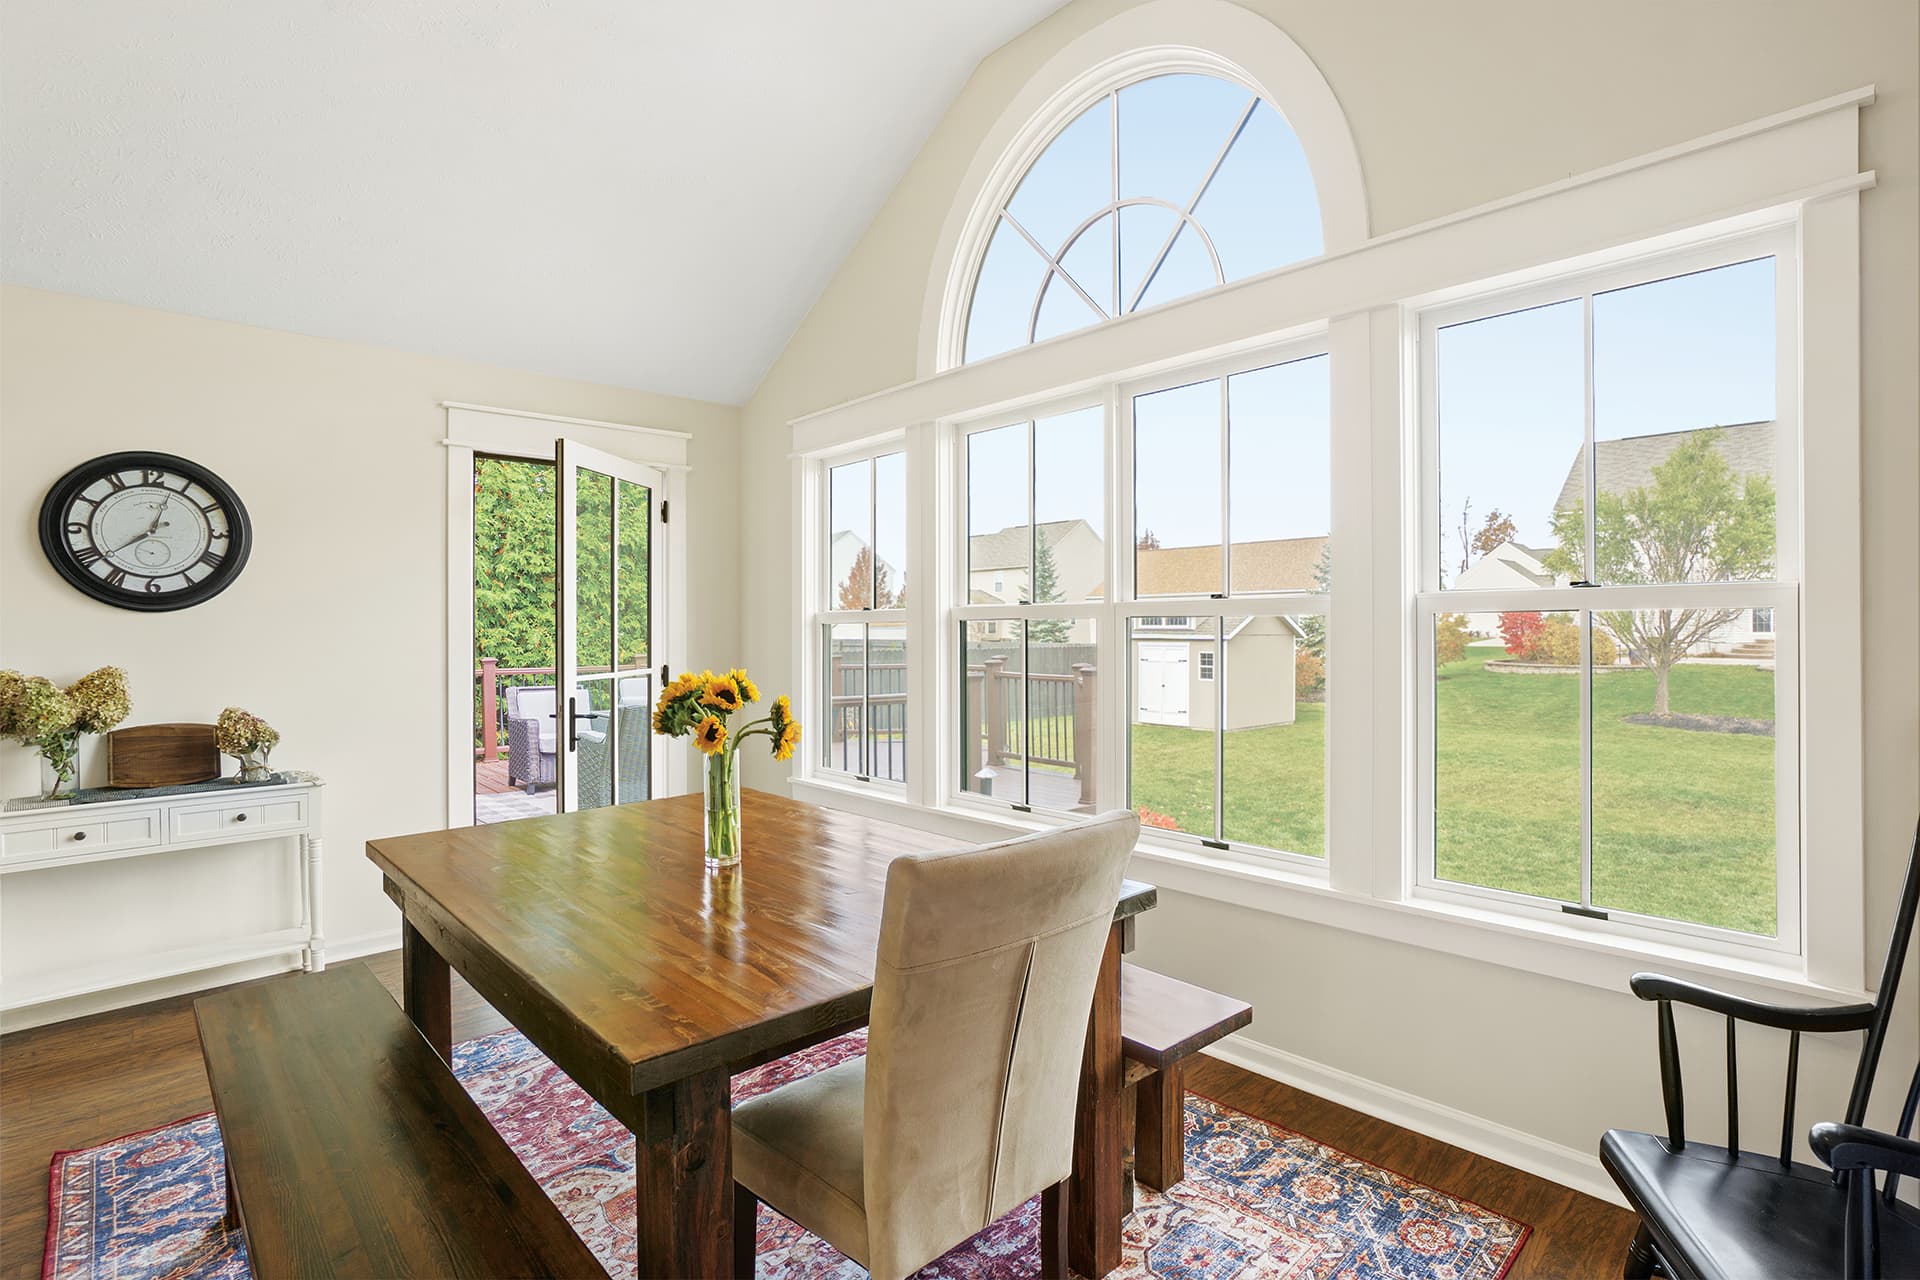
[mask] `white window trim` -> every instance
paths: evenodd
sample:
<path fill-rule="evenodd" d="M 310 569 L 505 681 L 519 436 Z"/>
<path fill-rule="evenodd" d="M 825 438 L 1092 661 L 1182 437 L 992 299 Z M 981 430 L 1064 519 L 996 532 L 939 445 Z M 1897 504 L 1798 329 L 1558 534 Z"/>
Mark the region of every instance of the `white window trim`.
<path fill-rule="evenodd" d="M 908 493 L 913 492 L 913 460 L 904 432 L 810 459 L 794 459 L 802 487 L 795 511 L 807 522 L 795 544 L 801 570 L 795 574 L 796 591 L 803 617 L 792 698 L 804 735 L 794 755 L 794 777 L 833 780 L 905 798 L 917 779 L 916 742 L 923 735 L 916 722 L 916 707 L 922 705 L 915 682 L 916 671 L 926 664 L 914 660 L 916 635 L 912 625 L 914 593 L 909 593 L 909 608 L 842 609 L 825 606 L 833 591 L 830 475 L 832 468 L 896 453 L 906 453 Z M 826 651 L 822 637 L 825 627 L 840 624 L 901 627 L 907 632 L 908 677 L 906 781 L 901 781 L 828 768 L 818 757 L 833 713 L 824 689 Z M 914 540 L 917 521 L 908 518 L 907 568 L 920 562 Z M 869 505 L 877 509 L 877 484 L 870 472 Z M 806 732 L 810 727 L 818 736 L 810 742 Z M 863 734 L 871 722 L 863 715 Z"/>
<path fill-rule="evenodd" d="M 1061 128 L 1102 97 L 1124 86 L 1156 74 L 1193 73 L 1228 79 L 1259 94 L 1285 117 L 1306 155 L 1320 208 L 1323 246 L 1332 253 L 1364 242 L 1369 234 L 1368 205 L 1357 146 L 1330 85 L 1303 49 L 1275 24 L 1227 0 L 1149 0 L 1094 27 L 1051 57 L 1013 98 L 984 137 L 959 188 L 933 257 L 924 306 L 918 374 L 922 377 L 961 364 L 972 287 L 999 214 L 1023 176 Z"/>
<path fill-rule="evenodd" d="M 666 473 L 663 497 L 682 517 L 662 528 L 667 578 L 664 624 L 655 635 L 664 662 L 684 661 L 687 645 L 687 539 L 676 534 L 690 518 L 687 451 L 692 435 L 687 432 L 443 400 L 446 412 L 447 528 L 446 733 L 448 768 L 446 794 L 447 824 L 454 828 L 476 822 L 471 753 L 474 628 L 473 471 L 475 454 L 553 462 L 555 437 L 565 435 Z M 676 741 L 656 747 L 667 752 L 668 794 L 688 792 L 698 785 L 693 755 L 686 742 Z"/>
<path fill-rule="evenodd" d="M 1797 239 L 1789 222 L 1760 231 L 1703 240 L 1684 249 L 1630 257 L 1606 268 L 1513 286 L 1498 282 L 1476 295 L 1423 309 L 1410 304 L 1417 330 L 1420 408 L 1411 451 L 1420 457 L 1415 486 L 1419 525 L 1412 579 L 1415 589 L 1413 637 L 1417 716 L 1414 898 L 1492 902 L 1513 910 L 1553 914 L 1566 910 L 1557 900 L 1441 878 L 1436 868 L 1435 657 L 1430 638 L 1440 614 L 1529 610 L 1583 614 L 1603 608 L 1660 608 L 1666 601 L 1716 599 L 1729 606 L 1765 605 L 1786 621 L 1776 657 L 1776 933 L 1765 937 L 1687 921 L 1647 916 L 1607 904 L 1592 904 L 1641 935 L 1688 934 L 1710 947 L 1801 954 L 1801 868 L 1806 842 L 1800 819 L 1798 590 L 1801 559 Z M 1777 490 L 1775 575 L 1765 580 L 1739 583 L 1563 588 L 1500 592 L 1447 590 L 1440 587 L 1437 334 L 1444 327 L 1571 301 L 1764 257 L 1775 260 L 1776 350 L 1774 481 Z M 1583 789 L 1590 783 L 1591 701 L 1579 699 Z M 1581 899 L 1592 899 L 1591 862 L 1583 858 Z M 1584 342 L 1591 342 L 1592 307 L 1587 302 Z M 1588 502 L 1592 501 L 1593 470 L 1588 468 Z M 1582 846 L 1590 839 L 1583 816 Z"/>
<path fill-rule="evenodd" d="M 1875 99 L 1869 86 L 1356 245 L 1319 258 L 849 402 L 794 421 L 794 449 L 801 458 L 911 426 L 910 482 L 934 510 L 912 533 L 919 564 L 952 563 L 954 476 L 942 426 L 1175 368 L 1323 330 L 1333 356 L 1334 538 L 1365 571 L 1337 574 L 1328 613 L 1331 679 L 1342 708 L 1329 722 L 1328 825 L 1335 845 L 1324 880 L 1144 837 L 1141 871 L 1173 889 L 1618 990 L 1628 972 L 1647 963 L 1749 989 L 1846 1000 L 1865 986 L 1860 484 L 1859 197 L 1876 179 L 1859 168 L 1859 111 Z M 1428 306 L 1485 289 L 1489 281 L 1567 274 L 1788 220 L 1799 236 L 1801 421 L 1821 423 L 1819 443 L 1802 457 L 1802 786 L 1804 963 L 1721 953 L 1677 934 L 1646 941 L 1575 918 L 1545 921 L 1412 898 L 1410 844 L 1417 804 L 1412 585 L 1401 574 L 1416 562 L 1417 512 L 1406 508 L 1419 470 L 1405 425 L 1418 410 L 1411 299 Z M 953 640 L 930 593 L 917 594 L 909 611 L 915 652 L 921 746 L 941 753 L 952 735 L 940 673 L 953 669 Z M 948 772 L 920 767 L 908 800 L 883 807 L 891 817 L 954 832 L 1017 828 L 1040 818 L 959 811 L 925 787 Z M 852 792 L 801 777 L 795 791 L 854 805 Z"/>

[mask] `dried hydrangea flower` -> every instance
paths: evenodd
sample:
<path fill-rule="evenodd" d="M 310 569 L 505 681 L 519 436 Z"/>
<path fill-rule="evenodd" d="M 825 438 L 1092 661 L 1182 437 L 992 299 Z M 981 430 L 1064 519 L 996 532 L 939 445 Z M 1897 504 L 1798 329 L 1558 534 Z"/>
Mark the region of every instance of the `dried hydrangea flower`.
<path fill-rule="evenodd" d="M 118 667 L 103 667 L 84 676 L 67 689 L 67 694 L 72 699 L 76 712 L 75 728 L 87 733 L 106 733 L 124 721 L 130 713 L 131 705 L 126 673 Z"/>

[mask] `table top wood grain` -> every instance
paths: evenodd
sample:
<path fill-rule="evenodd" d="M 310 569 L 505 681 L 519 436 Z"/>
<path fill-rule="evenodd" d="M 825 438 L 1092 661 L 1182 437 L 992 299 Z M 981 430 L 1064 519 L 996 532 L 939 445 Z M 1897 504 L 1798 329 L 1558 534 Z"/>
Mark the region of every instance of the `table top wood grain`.
<path fill-rule="evenodd" d="M 887 865 L 902 854 L 964 847 L 965 841 L 752 790 L 743 793 L 743 854 L 738 868 L 715 872 L 703 864 L 701 798 L 695 795 L 504 823 L 369 841 L 366 849 L 410 923 L 502 1013 L 604 1103 L 607 1093 L 637 1094 L 706 1071 L 745 1063 L 867 1017 Z M 1129 880 L 1116 907 L 1117 920 L 1154 906 L 1156 890 Z"/>

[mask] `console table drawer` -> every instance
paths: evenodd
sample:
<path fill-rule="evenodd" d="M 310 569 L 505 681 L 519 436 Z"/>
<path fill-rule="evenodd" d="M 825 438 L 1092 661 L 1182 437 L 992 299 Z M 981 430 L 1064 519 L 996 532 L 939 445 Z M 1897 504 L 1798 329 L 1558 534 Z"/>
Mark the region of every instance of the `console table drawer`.
<path fill-rule="evenodd" d="M 174 842 L 248 836 L 257 833 L 269 834 L 306 827 L 308 820 L 306 795 L 298 794 L 226 802 L 222 804 L 176 808 L 172 810 L 169 840 Z"/>
<path fill-rule="evenodd" d="M 91 821 L 83 820 L 83 814 L 70 809 L 60 811 L 57 818 L 51 813 L 45 823 L 0 829 L 0 862 L 13 863 L 110 851 L 126 851 L 159 845 L 162 841 L 161 810 L 157 808 L 96 815 Z"/>

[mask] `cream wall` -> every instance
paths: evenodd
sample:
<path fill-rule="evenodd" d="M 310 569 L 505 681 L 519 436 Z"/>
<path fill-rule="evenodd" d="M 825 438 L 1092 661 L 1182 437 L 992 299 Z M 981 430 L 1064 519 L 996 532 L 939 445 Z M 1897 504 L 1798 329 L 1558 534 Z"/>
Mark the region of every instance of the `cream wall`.
<path fill-rule="evenodd" d="M 240 704 L 268 718 L 284 735 L 274 763 L 318 772 L 327 779 L 325 928 L 335 954 L 394 945 L 398 919 L 362 849 L 367 838 L 446 825 L 447 757 L 445 399 L 687 431 L 693 477 L 731 465 L 740 438 L 736 408 L 9 287 L 0 297 L 0 664 L 65 680 L 108 662 L 130 671 L 136 722 L 211 719 L 224 705 Z M 58 578 L 39 550 L 35 522 L 44 491 L 72 465 L 102 453 L 137 447 L 173 452 L 206 464 L 236 487 L 255 525 L 249 566 L 226 592 L 196 609 L 148 615 L 114 609 L 79 595 Z M 21 976 L 298 921 L 292 881 L 252 845 L 99 866 L 16 875 L 0 880 L 0 976 Z M 689 531 L 689 645 L 704 666 L 737 661 L 739 541 L 729 520 L 698 523 L 697 491 L 674 524 Z M 26 794 L 38 783 L 31 755 L 0 744 L 0 796 Z M 644 436 L 569 427 L 567 433 L 611 452 L 633 454 Z M 14 1026 L 83 1006 L 49 1006 L 9 1018 Z M 557 428 L 528 420 L 528 443 L 550 445 Z"/>
<path fill-rule="evenodd" d="M 1913 495 L 1920 482 L 1920 198 L 1920 9 L 1907 0 L 1855 0 L 1839 5 L 1762 0 L 1629 0 L 1600 6 L 1513 0 L 1384 0 L 1364 6 L 1264 0 L 1246 5 L 1281 26 L 1319 66 L 1349 116 L 1367 180 L 1374 234 L 1383 234 L 1866 84 L 1880 95 L 1863 116 L 1863 166 L 1878 170 L 1878 186 L 1862 196 L 1866 739 L 1870 950 L 1885 945 L 1900 868 L 1920 801 L 1920 597 Z M 1259 1012 L 1252 1036 L 1387 1097 L 1409 1096 L 1428 1117 L 1452 1110 L 1518 1130 L 1515 1141 L 1589 1154 L 1606 1124 L 1658 1124 L 1651 1012 L 1627 996 L 1172 893 L 1140 928 L 1143 960 L 1252 999 Z M 1126 5 L 1122 0 L 1078 0 L 984 60 L 745 409 L 749 463 L 743 622 L 747 655 L 757 672 L 791 672 L 791 475 L 786 424 L 796 416 L 914 378 L 930 259 L 964 172 L 1004 105 L 1048 57 Z M 1802 1106 L 1843 1095 L 1848 1046 L 1810 1049 Z M 1710 1104 L 1719 1070 L 1702 1055 L 1692 1077 Z M 1896 1040 L 1908 1062 L 1917 1037 L 1910 1012 Z M 779 775 L 757 760 L 752 777 L 764 785 Z"/>

